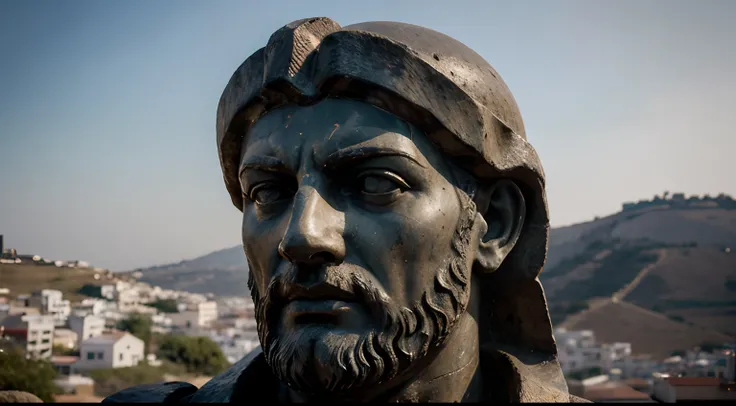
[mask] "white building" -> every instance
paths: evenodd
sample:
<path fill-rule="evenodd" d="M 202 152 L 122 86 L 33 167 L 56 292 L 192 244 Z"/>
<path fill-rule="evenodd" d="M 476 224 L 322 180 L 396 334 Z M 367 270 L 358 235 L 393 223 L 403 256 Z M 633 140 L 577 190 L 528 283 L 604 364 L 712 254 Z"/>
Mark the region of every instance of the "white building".
<path fill-rule="evenodd" d="M 555 337 L 558 349 L 558 356 L 561 367 L 564 373 L 583 371 L 587 371 L 594 368 L 599 368 L 603 373 L 607 373 L 612 369 L 617 367 L 623 369 L 622 361 L 628 358 L 631 354 L 631 343 L 597 344 L 592 330 L 585 330 L 570 331 L 560 328 L 555 331 Z"/>
<path fill-rule="evenodd" d="M 152 316 L 151 319 L 153 323 L 152 332 L 166 334 L 170 332 L 172 327 L 172 320 L 167 313 L 159 313 Z"/>
<path fill-rule="evenodd" d="M 78 334 L 74 331 L 69 329 L 61 328 L 57 328 L 54 330 L 53 341 L 53 345 L 56 346 L 62 347 L 66 349 L 73 349 L 77 347 L 78 339 Z"/>
<path fill-rule="evenodd" d="M 131 288 L 131 284 L 130 283 L 126 281 L 119 280 L 114 283 L 114 287 L 116 295 L 120 293 L 130 289 Z"/>
<path fill-rule="evenodd" d="M 102 335 L 105 329 L 105 319 L 101 317 L 93 315 L 79 316 L 74 315 L 69 318 L 69 326 L 77 335 L 80 343 L 91 338 Z"/>
<path fill-rule="evenodd" d="M 69 300 L 63 300 L 63 295 L 60 290 L 44 289 L 38 292 L 34 292 L 30 299 L 31 306 L 38 306 L 42 314 L 52 315 L 56 326 L 63 326 L 71 313 L 71 306 Z"/>
<path fill-rule="evenodd" d="M 49 315 L 29 314 L 25 315 L 15 315 L 6 317 L 0 324 L 0 329 L 3 330 L 3 335 L 25 348 L 26 354 L 31 357 L 49 359 L 52 354 L 53 341 L 55 325 L 53 317 Z"/>
<path fill-rule="evenodd" d="M 85 340 L 80 345 L 80 358 L 76 365 L 76 369 L 85 371 L 97 369 L 129 367 L 137 365 L 140 361 L 144 360 L 144 342 L 138 338 L 126 332 L 115 331 Z"/>
<path fill-rule="evenodd" d="M 118 291 L 117 296 L 117 310 L 122 313 L 127 313 L 136 311 L 140 307 L 141 303 L 138 291 L 134 289 L 127 289 L 129 290 Z"/>
<path fill-rule="evenodd" d="M 217 303 L 213 301 L 207 301 L 187 306 L 187 310 L 169 314 L 173 325 L 181 329 L 194 329 L 202 327 L 207 327 L 211 326 L 213 322 L 217 320 L 218 316 Z"/>
<path fill-rule="evenodd" d="M 102 316 L 107 306 L 107 302 L 103 299 L 95 298 L 88 298 L 83 300 L 80 304 L 73 306 L 72 311 L 73 315 L 82 316 L 89 315 Z"/>
<path fill-rule="evenodd" d="M 260 345 L 257 332 L 253 331 L 239 332 L 235 333 L 232 329 L 228 329 L 221 333 L 210 331 L 208 335 L 221 349 L 223 353 L 230 363 L 234 363 L 238 361 L 254 349 Z"/>
<path fill-rule="evenodd" d="M 140 303 L 145 304 L 151 303 L 155 301 L 155 297 L 153 288 L 149 284 L 142 282 L 137 282 L 134 287 L 134 288 L 138 293 Z"/>
<path fill-rule="evenodd" d="M 116 286 L 114 285 L 104 285 L 100 286 L 100 293 L 101 297 L 105 299 L 114 300 L 115 298 L 116 290 Z"/>

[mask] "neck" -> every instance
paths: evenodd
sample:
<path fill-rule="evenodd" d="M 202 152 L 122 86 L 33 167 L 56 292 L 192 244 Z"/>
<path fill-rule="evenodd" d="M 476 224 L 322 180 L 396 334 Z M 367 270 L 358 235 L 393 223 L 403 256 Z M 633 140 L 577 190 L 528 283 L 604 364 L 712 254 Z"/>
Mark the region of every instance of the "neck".
<path fill-rule="evenodd" d="M 409 402 L 480 402 L 481 384 L 479 361 L 478 328 L 475 319 L 467 313 L 462 316 L 445 344 L 438 351 L 428 355 L 429 359 L 413 368 L 401 376 L 412 376 L 400 384 L 390 383 L 380 388 L 372 388 L 367 390 L 358 397 L 364 401 Z M 287 399 L 292 402 L 306 402 L 315 400 L 308 397 L 301 393 L 287 389 Z M 352 399 L 329 399 L 332 401 L 355 400 L 355 393 Z"/>
<path fill-rule="evenodd" d="M 429 364 L 415 374 L 416 378 L 412 379 L 387 398 L 389 402 L 475 402 L 480 401 L 480 376 L 479 359 L 478 328 L 474 319 L 467 313 L 462 316 L 447 342 L 435 355 Z"/>

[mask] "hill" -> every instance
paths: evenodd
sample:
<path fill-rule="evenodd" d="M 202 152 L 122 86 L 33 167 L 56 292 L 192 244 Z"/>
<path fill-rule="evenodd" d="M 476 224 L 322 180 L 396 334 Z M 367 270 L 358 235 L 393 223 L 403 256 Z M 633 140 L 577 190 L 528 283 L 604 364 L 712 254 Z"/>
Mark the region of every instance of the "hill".
<path fill-rule="evenodd" d="M 62 291 L 64 298 L 73 301 L 78 301 L 88 297 L 79 293 L 79 289 L 86 284 L 98 285 L 114 277 L 105 273 L 99 273 L 99 280 L 94 277 L 98 273 L 91 269 L 81 268 L 56 267 L 56 266 L 24 264 L 0 264 L 0 287 L 9 288 L 11 296 L 15 296 L 23 294 L 30 294 L 34 291 L 45 289 L 56 289 Z"/>
<path fill-rule="evenodd" d="M 241 245 L 217 251 L 189 260 L 185 260 L 174 264 L 162 265 L 140 270 L 142 274 L 139 280 L 163 288 L 187 291 L 194 293 L 213 293 L 219 296 L 249 296 L 247 285 L 248 267 Z"/>
<path fill-rule="evenodd" d="M 588 329 L 595 332 L 596 340 L 603 342 L 631 342 L 634 354 L 650 354 L 656 359 L 662 359 L 671 355 L 675 351 L 683 351 L 707 343 L 715 343 L 719 344 L 733 340 L 732 336 L 726 335 L 705 327 L 691 325 L 673 320 L 662 314 L 651 311 L 626 302 L 618 302 L 608 301 L 603 304 L 594 308 L 571 317 L 558 326 L 572 330 Z"/>
<path fill-rule="evenodd" d="M 663 200 L 626 208 L 619 213 L 589 222 L 551 230 L 548 263 L 541 275 L 554 325 L 574 329 L 592 329 L 602 341 L 627 341 L 632 343 L 634 352 L 665 356 L 672 352 L 705 343 L 731 341 L 736 337 L 736 271 L 736 211 L 732 200 L 718 197 L 727 204 L 685 204 Z"/>

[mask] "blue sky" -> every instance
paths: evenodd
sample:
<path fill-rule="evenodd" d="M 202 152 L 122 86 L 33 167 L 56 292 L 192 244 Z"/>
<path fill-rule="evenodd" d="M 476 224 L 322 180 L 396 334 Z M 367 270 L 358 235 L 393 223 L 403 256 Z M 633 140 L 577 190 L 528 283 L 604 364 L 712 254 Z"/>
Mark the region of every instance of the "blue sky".
<path fill-rule="evenodd" d="M 395 20 L 426 26 L 457 38 L 484 56 L 505 79 L 522 110 L 528 137 L 541 156 L 548 180 L 548 194 L 552 226 L 573 224 L 616 212 L 623 201 L 650 197 L 665 190 L 697 194 L 726 192 L 735 196 L 736 56 L 736 1 L 621 0 L 613 1 L 331 1 L 45 1 L 1 0 L 0 15 L 0 233 L 4 234 L 7 246 L 57 259 L 81 259 L 116 271 L 191 258 L 239 243 L 240 216 L 225 191 L 217 158 L 214 127 L 217 101 L 232 72 L 280 26 L 302 17 L 329 16 L 343 25 L 372 20 Z"/>

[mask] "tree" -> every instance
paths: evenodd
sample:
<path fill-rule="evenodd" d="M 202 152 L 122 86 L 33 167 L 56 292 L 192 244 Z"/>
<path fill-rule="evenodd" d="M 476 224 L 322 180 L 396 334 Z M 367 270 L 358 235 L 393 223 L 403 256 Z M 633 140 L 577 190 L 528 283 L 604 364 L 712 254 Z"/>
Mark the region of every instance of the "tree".
<path fill-rule="evenodd" d="M 121 320 L 116 327 L 121 330 L 130 332 L 131 334 L 144 341 L 146 354 L 148 353 L 149 347 L 151 340 L 151 333 L 153 322 L 149 316 L 138 313 L 131 313 L 127 319 Z"/>
<path fill-rule="evenodd" d="M 172 299 L 159 299 L 153 303 L 148 305 L 155 308 L 164 313 L 177 313 L 178 311 L 177 302 Z"/>
<path fill-rule="evenodd" d="M 23 350 L 16 346 L 0 343 L 0 391 L 8 391 L 12 390 L 32 393 L 45 402 L 54 402 L 54 394 L 60 392 L 53 381 L 56 376 L 56 371 L 50 362 L 43 360 L 27 359 Z"/>
<path fill-rule="evenodd" d="M 186 367 L 187 371 L 191 373 L 198 373 L 211 376 L 219 373 L 225 370 L 229 365 L 229 363 L 218 345 L 208 337 L 193 337 L 178 335 L 163 336 L 158 346 L 158 357 Z"/>
<path fill-rule="evenodd" d="M 71 349 L 65 346 L 61 345 L 53 345 L 52 350 L 52 354 L 55 355 L 79 356 L 79 351 L 72 348 Z"/>

